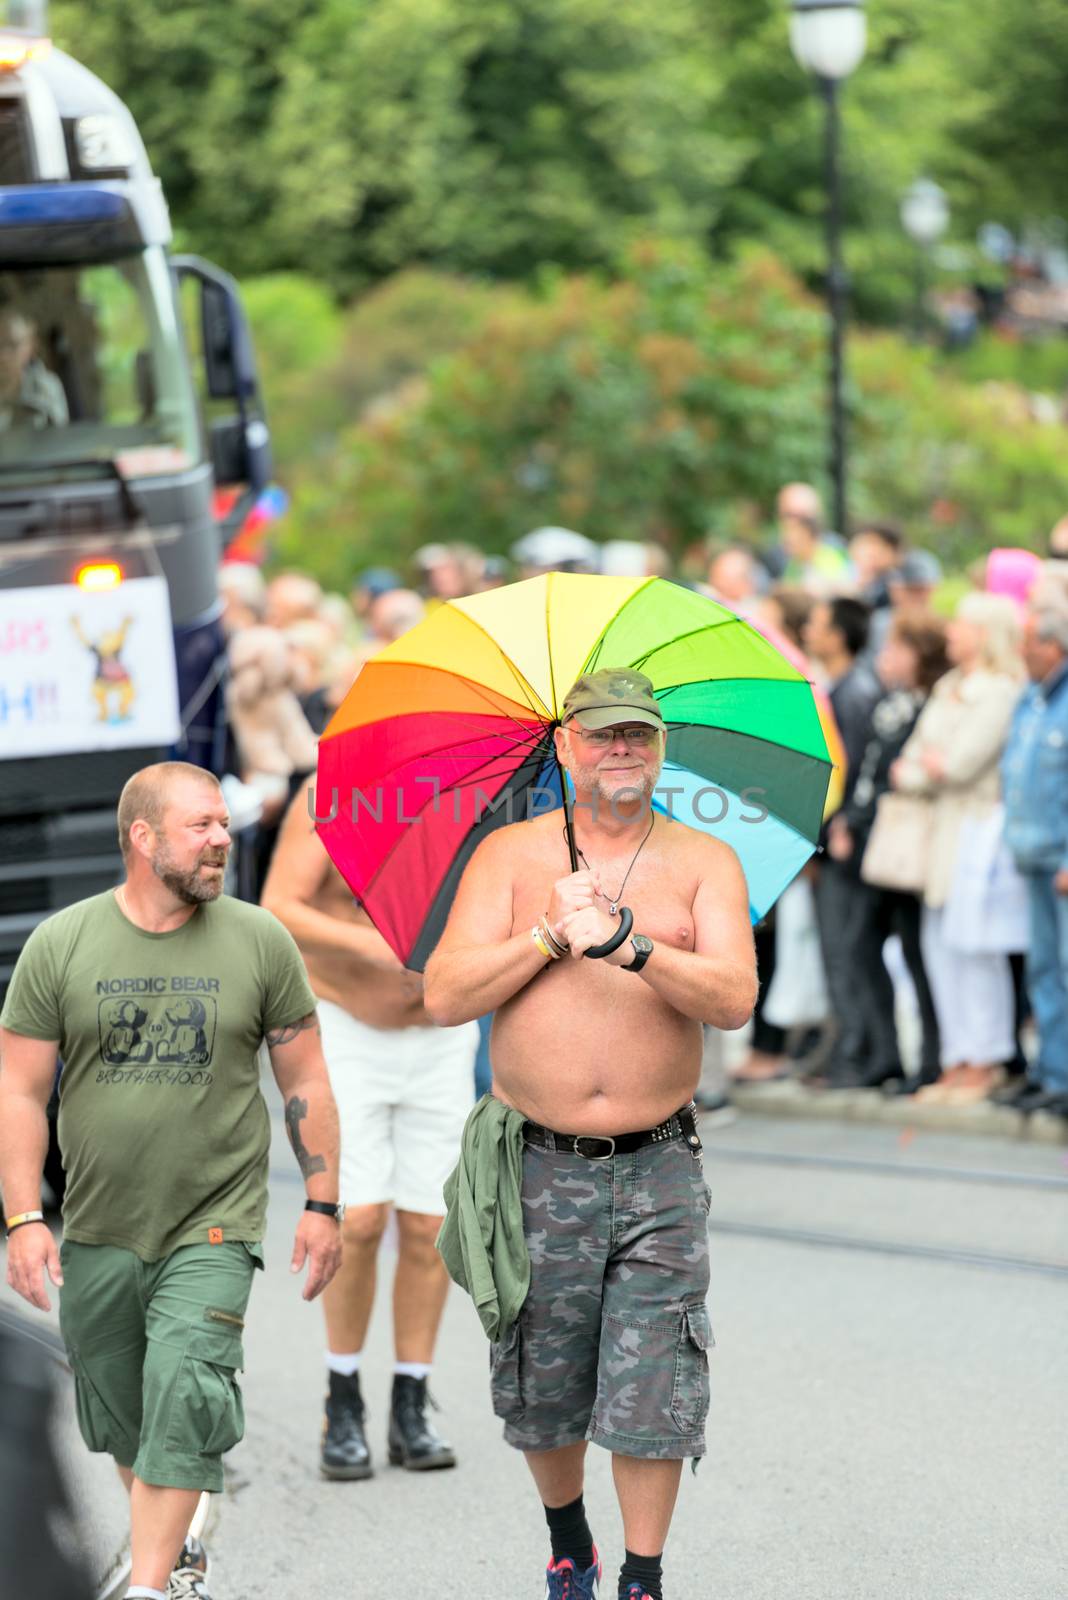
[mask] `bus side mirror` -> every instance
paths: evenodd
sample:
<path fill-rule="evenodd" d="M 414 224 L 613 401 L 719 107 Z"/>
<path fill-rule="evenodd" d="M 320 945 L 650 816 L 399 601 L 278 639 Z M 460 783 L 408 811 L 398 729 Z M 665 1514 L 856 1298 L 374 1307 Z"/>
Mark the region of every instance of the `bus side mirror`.
<path fill-rule="evenodd" d="M 190 280 L 195 283 L 199 304 L 199 352 L 207 401 L 236 401 L 237 414 L 209 415 L 208 438 L 216 484 L 222 487 L 245 484 L 258 494 L 270 484 L 272 468 L 269 431 L 265 422 L 251 337 L 235 279 L 212 264 L 196 256 L 177 256 L 171 259 L 179 284 Z"/>
<path fill-rule="evenodd" d="M 230 275 L 199 257 L 184 255 L 172 257 L 172 264 L 180 283 L 190 280 L 195 283 L 199 301 L 200 349 L 207 395 L 212 400 L 252 400 L 258 397 L 258 381 L 252 342 L 236 282 Z"/>
<path fill-rule="evenodd" d="M 243 325 L 243 317 L 235 316 L 235 302 L 222 285 L 203 278 L 200 282 L 200 299 L 202 346 L 207 392 L 211 399 L 238 399 L 255 385 L 255 371 L 251 361 L 251 348 L 247 350 L 248 361 L 243 360 L 248 342 L 247 330 Z"/>

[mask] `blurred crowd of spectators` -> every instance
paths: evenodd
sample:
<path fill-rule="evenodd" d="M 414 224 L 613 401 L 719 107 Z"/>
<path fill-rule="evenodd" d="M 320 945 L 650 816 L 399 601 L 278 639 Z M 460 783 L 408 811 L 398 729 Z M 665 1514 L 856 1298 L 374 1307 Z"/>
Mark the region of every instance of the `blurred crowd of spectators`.
<path fill-rule="evenodd" d="M 230 646 L 229 704 L 233 769 L 256 798 L 259 820 L 254 871 L 244 890 L 258 892 L 286 801 L 315 763 L 316 741 L 366 661 L 444 601 L 550 570 L 672 577 L 730 607 L 803 663 L 828 703 L 841 744 L 839 802 L 826 820 L 821 850 L 756 932 L 762 984 L 747 1057 L 734 1063 L 733 1077 L 752 1085 L 795 1077 L 814 1091 L 862 1090 L 957 1105 L 987 1100 L 1068 1117 L 1068 516 L 1055 525 L 1045 558 L 1023 550 L 994 550 L 968 574 L 971 585 L 947 620 L 933 604 L 944 577 L 938 559 L 888 522 L 861 522 L 848 541 L 826 527 L 820 497 L 810 485 L 794 482 L 778 494 L 776 543 L 720 542 L 689 553 L 679 574 L 658 544 L 619 540 L 598 544 L 566 528 L 539 528 L 516 543 L 507 561 L 458 542 L 424 546 L 407 574 L 378 567 L 357 574 L 350 595 L 328 594 L 307 574 L 289 570 L 267 580 L 256 566 L 227 562 L 219 574 Z"/>

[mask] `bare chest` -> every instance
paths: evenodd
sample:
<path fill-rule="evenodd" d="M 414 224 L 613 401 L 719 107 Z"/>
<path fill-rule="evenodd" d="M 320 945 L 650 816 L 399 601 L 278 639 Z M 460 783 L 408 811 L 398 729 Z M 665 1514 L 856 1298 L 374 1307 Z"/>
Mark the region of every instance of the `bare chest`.
<path fill-rule="evenodd" d="M 635 860 L 633 849 L 621 856 L 595 857 L 579 865 L 597 869 L 604 892 L 598 901 L 599 908 L 609 914 L 613 905 L 628 905 L 634 916 L 634 931 L 681 950 L 693 951 L 695 938 L 692 908 L 696 885 L 684 864 L 660 843 L 655 846 L 651 843 Z M 535 853 L 513 881 L 513 934 L 533 926 L 548 909 L 554 884 L 571 873 L 563 838 L 557 850 L 543 849 Z"/>

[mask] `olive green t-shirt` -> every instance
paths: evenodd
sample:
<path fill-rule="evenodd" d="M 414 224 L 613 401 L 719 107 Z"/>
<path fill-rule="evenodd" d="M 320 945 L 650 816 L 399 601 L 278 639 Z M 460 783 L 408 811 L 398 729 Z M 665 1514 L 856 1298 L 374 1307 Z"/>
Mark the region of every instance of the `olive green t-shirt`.
<path fill-rule="evenodd" d="M 200 905 L 182 928 L 166 933 L 147 933 L 126 919 L 110 891 L 77 903 L 45 920 L 33 932 L 20 955 L 0 1017 L 0 1025 L 20 1035 L 58 1042 L 62 1065 L 58 1133 L 68 1183 L 63 1209 L 65 1237 L 77 1243 L 119 1245 L 152 1262 L 187 1244 L 262 1240 L 266 1218 L 269 1115 L 261 1090 L 257 1052 L 265 1034 L 312 1013 L 317 1005 L 294 940 L 270 912 L 225 896 Z"/>

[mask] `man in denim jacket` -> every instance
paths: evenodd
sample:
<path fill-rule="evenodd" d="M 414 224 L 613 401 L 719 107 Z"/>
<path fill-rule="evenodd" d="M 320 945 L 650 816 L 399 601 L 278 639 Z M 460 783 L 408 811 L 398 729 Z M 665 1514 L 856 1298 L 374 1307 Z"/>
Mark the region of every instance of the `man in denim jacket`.
<path fill-rule="evenodd" d="M 1033 609 L 1026 621 L 1023 652 L 1031 682 L 1017 707 L 1002 761 L 1006 815 L 1005 840 L 1029 886 L 1031 926 L 1027 968 L 1028 985 L 1040 1039 L 1039 1055 L 1031 1070 L 1032 1082 L 996 1097 L 1025 1111 L 1044 1110 L 1068 1117 L 1068 610 Z"/>

